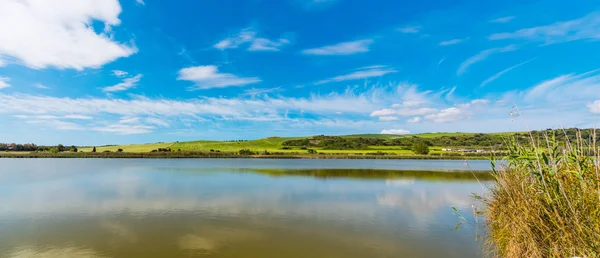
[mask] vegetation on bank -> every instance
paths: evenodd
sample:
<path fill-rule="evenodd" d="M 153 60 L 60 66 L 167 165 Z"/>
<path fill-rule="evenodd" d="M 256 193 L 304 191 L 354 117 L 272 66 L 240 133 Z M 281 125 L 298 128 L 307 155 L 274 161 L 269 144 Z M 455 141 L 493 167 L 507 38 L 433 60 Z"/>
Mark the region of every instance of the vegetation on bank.
<path fill-rule="evenodd" d="M 490 151 L 502 156 L 505 151 L 505 139 L 513 137 L 518 142 L 526 142 L 529 134 L 525 133 L 492 133 L 488 134 L 470 133 L 426 133 L 428 134 L 405 135 L 385 135 L 381 134 L 363 135 L 299 137 L 289 138 L 275 137 L 253 140 L 217 141 L 165 142 L 145 144 L 95 146 L 38 146 L 34 144 L 0 144 L 0 152 L 28 152 L 45 153 L 82 152 L 86 153 L 99 152 L 117 152 L 132 153 L 138 156 L 145 153 L 158 152 L 167 153 L 171 152 L 216 153 L 225 153 L 230 156 L 240 154 L 249 156 L 256 155 L 290 155 L 294 156 L 303 155 L 352 156 L 364 155 L 369 156 L 405 156 L 426 155 L 431 158 L 439 158 L 436 156 L 447 156 L 460 159 L 483 156 L 488 156 Z M 577 129 L 567 129 L 556 136 L 571 140 L 576 136 Z M 532 136 L 538 137 L 549 131 L 533 131 Z M 582 138 L 588 139 L 591 135 L 582 134 Z M 185 156 L 180 154 L 168 154 L 172 156 Z M 199 157 L 203 155 L 193 154 Z M 34 154 L 39 156 L 43 154 Z"/>
<path fill-rule="evenodd" d="M 495 183 L 490 190 L 489 195 L 482 198 L 486 206 L 483 212 L 487 223 L 487 239 L 495 257 L 600 257 L 600 174 L 598 138 L 594 130 L 578 133 L 573 139 L 567 135 L 549 134 L 542 137 L 535 134 L 530 134 L 530 144 L 524 145 L 514 141 L 508 147 L 509 154 L 507 158 L 508 163 L 505 167 L 496 169 L 493 173 Z"/>
<path fill-rule="evenodd" d="M 0 158 L 158 158 L 162 159 L 169 158 L 249 158 L 276 159 L 424 159 L 453 160 L 476 159 L 489 159 L 489 156 L 483 155 L 467 155 L 463 156 L 443 155 L 383 155 L 375 153 L 371 154 L 346 154 L 342 153 L 334 154 L 311 154 L 287 153 L 283 154 L 279 153 L 262 153 L 242 154 L 234 152 L 190 152 L 186 151 L 166 152 L 145 152 L 139 153 L 102 151 L 104 152 L 62 152 L 58 153 L 44 152 L 0 152 Z"/>

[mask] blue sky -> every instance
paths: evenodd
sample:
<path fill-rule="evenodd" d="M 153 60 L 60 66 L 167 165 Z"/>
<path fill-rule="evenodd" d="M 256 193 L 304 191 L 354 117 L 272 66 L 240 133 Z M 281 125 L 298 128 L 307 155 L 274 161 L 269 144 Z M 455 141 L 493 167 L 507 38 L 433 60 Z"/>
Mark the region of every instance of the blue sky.
<path fill-rule="evenodd" d="M 593 127 L 600 112 L 600 4 L 596 1 L 477 1 L 257 0 L 242 1 L 224 0 L 182 1 L 130 0 L 0 0 L 0 122 L 0 142 L 32 142 L 40 144 L 89 144 L 134 143 L 204 139 L 249 139 L 273 136 L 367 133 L 411 133 L 452 131 L 485 132 L 571 127 Z"/>

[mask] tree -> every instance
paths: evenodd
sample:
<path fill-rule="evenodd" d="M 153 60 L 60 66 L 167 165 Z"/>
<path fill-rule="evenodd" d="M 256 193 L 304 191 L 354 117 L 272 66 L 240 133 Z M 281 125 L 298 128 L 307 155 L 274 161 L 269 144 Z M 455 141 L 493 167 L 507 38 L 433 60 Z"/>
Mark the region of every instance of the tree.
<path fill-rule="evenodd" d="M 92 152 L 95 153 L 96 151 L 96 147 L 94 145 Z"/>
<path fill-rule="evenodd" d="M 123 152 L 123 149 L 120 148 L 116 151 L 119 152 Z"/>
<path fill-rule="evenodd" d="M 429 154 L 429 146 L 424 142 L 415 142 L 412 146 L 412 151 L 416 154 L 425 155 Z"/>

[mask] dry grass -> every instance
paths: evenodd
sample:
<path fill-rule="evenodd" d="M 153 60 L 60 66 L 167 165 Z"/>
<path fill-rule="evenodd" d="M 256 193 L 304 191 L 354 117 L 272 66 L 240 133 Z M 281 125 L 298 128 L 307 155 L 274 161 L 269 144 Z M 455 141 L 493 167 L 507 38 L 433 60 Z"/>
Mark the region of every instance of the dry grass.
<path fill-rule="evenodd" d="M 535 139 L 531 136 L 531 145 L 524 146 L 512 142 L 506 166 L 494 170 L 495 184 L 483 200 L 486 205 L 484 212 L 487 223 L 487 241 L 493 256 L 510 257 L 600 257 L 600 184 L 598 147 L 594 131 L 594 141 L 579 138 L 577 142 L 557 142 L 553 136 L 549 136 L 544 139 Z"/>

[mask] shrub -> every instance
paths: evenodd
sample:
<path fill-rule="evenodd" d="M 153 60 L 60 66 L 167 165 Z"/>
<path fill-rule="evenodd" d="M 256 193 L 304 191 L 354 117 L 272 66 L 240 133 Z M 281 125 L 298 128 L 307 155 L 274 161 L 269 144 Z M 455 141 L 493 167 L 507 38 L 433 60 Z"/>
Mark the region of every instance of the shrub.
<path fill-rule="evenodd" d="M 429 146 L 424 142 L 417 142 L 412 145 L 412 151 L 416 154 L 425 155 L 429 154 Z"/>
<path fill-rule="evenodd" d="M 243 149 L 239 151 L 239 154 L 242 155 L 254 155 L 255 153 L 248 149 Z"/>
<path fill-rule="evenodd" d="M 316 154 L 317 152 L 317 151 L 313 149 L 309 149 L 307 150 L 308 154 Z"/>
<path fill-rule="evenodd" d="M 123 149 L 120 148 L 116 151 L 120 153 L 123 152 Z"/>

